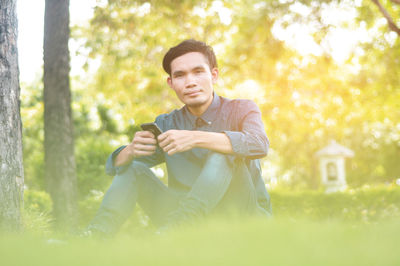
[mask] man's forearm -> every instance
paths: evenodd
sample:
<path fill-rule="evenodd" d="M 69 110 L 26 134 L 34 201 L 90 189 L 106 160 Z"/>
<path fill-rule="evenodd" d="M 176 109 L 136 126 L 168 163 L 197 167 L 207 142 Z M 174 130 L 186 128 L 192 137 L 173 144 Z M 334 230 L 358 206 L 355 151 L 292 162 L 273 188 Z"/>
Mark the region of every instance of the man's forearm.
<path fill-rule="evenodd" d="M 211 132 L 197 131 L 193 131 L 193 133 L 195 137 L 195 147 L 199 148 L 203 148 L 226 154 L 231 154 L 235 153 L 233 151 L 231 142 L 228 136 L 224 133 Z"/>
<path fill-rule="evenodd" d="M 120 166 L 125 165 L 131 162 L 134 158 L 133 154 L 130 151 L 130 150 L 126 147 L 118 154 L 114 160 L 114 166 Z"/>

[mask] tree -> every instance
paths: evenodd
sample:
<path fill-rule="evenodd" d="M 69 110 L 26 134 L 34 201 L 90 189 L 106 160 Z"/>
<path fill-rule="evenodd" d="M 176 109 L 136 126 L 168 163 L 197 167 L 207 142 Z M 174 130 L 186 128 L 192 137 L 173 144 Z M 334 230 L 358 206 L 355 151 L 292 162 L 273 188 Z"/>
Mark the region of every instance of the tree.
<path fill-rule="evenodd" d="M 379 0 L 372 0 L 372 1 L 379 9 L 379 10 L 385 18 L 386 19 L 390 30 L 394 31 L 395 32 L 400 36 L 400 28 L 398 27 L 393 19 L 389 13 L 384 7 Z M 392 4 L 396 4 L 400 5 L 400 0 L 392 0 L 390 1 L 394 3 Z"/>
<path fill-rule="evenodd" d="M 20 94 L 18 61 L 17 44 L 17 27 L 16 4 L 16 0 L 0 0 L 0 228 L 16 230 L 20 227 L 20 208 L 22 204 L 24 176 L 22 154 L 22 139 L 19 96 Z"/>
<path fill-rule="evenodd" d="M 69 28 L 69 0 L 46 0 L 45 5 L 44 46 L 44 115 L 45 139 L 44 143 L 45 149 L 45 175 L 51 197 L 53 201 L 53 214 L 56 219 L 56 224 L 59 228 L 68 227 L 73 227 L 76 222 L 77 211 L 76 194 L 76 170 L 74 152 L 73 124 L 71 106 L 71 97 L 69 75 L 70 68 L 69 63 L 70 59 L 69 56 L 68 43 L 70 31 Z"/>

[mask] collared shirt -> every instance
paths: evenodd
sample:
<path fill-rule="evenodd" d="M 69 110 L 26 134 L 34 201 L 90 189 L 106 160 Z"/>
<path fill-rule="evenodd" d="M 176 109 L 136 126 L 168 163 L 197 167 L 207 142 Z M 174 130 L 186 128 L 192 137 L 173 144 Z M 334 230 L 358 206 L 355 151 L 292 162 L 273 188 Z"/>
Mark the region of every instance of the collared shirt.
<path fill-rule="evenodd" d="M 253 182 L 256 189 L 259 206 L 271 213 L 270 198 L 266 190 L 264 181 L 261 176 L 261 168 L 259 159 L 267 155 L 269 144 L 264 128 L 261 117 L 261 112 L 255 103 L 250 100 L 238 99 L 232 100 L 219 96 L 214 92 L 213 101 L 206 111 L 199 117 L 192 115 L 186 106 L 167 114 L 160 115 L 156 118 L 155 122 L 160 128 L 164 132 L 171 129 L 204 131 L 225 133 L 230 140 L 233 150 L 233 155 L 227 155 L 232 164 L 237 158 L 245 162 L 252 177 Z M 167 167 L 168 175 L 168 186 L 172 188 L 190 188 L 194 183 L 201 171 L 210 150 L 199 148 L 194 148 L 190 150 L 172 155 L 163 152 L 161 148 L 157 147 L 156 152 L 150 156 L 146 156 L 135 159 L 144 163 L 149 167 L 165 162 Z M 110 175 L 114 175 L 125 170 L 127 166 L 115 167 L 113 164 L 114 159 L 125 146 L 121 146 L 109 156 L 106 165 L 106 172 Z"/>

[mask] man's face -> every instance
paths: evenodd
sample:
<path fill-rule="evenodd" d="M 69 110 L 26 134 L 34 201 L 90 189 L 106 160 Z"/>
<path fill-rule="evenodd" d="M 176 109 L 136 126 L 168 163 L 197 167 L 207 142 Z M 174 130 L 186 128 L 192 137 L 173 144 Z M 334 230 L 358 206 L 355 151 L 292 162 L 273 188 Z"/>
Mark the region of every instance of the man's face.
<path fill-rule="evenodd" d="M 202 107 L 207 108 L 212 101 L 213 89 L 213 84 L 217 81 L 218 75 L 218 69 L 216 68 L 210 70 L 207 60 L 203 54 L 198 52 L 190 52 L 174 59 L 171 63 L 171 75 L 167 81 L 169 85 L 176 93 L 179 99 L 190 108 L 204 111 Z"/>

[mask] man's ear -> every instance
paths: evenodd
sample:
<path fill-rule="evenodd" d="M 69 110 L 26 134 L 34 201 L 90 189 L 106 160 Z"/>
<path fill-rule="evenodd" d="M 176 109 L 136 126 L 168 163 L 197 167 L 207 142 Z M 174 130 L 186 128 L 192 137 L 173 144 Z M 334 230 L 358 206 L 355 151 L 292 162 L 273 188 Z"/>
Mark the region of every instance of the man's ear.
<path fill-rule="evenodd" d="M 168 84 L 171 89 L 172 87 L 172 81 L 171 76 L 168 76 L 167 80 L 167 84 Z"/>
<path fill-rule="evenodd" d="M 219 76 L 219 72 L 217 68 L 213 68 L 211 71 L 213 85 L 214 84 L 217 82 Z"/>

